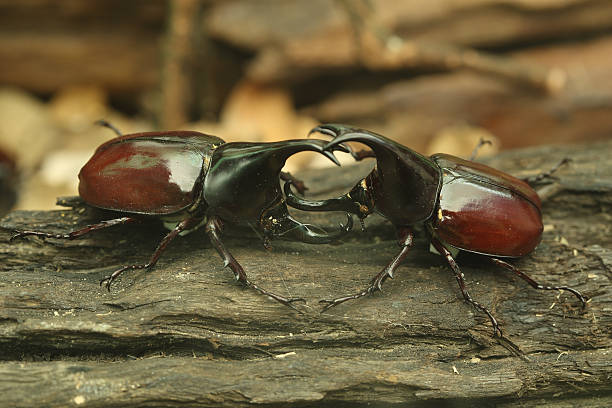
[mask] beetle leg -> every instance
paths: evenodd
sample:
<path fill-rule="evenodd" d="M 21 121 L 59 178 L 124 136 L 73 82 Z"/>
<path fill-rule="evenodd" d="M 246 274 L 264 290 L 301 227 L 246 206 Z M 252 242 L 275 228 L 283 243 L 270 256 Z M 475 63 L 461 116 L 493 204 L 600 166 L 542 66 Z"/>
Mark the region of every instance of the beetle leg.
<path fill-rule="evenodd" d="M 547 171 L 541 172 L 533 176 L 529 177 L 523 178 L 523 181 L 527 182 L 528 184 L 532 186 L 539 183 L 543 180 L 549 178 L 556 179 L 553 175 L 555 172 L 559 170 L 562 166 L 567 164 L 571 162 L 571 158 L 564 158 L 557 164 Z"/>
<path fill-rule="evenodd" d="M 131 217 L 123 217 L 119 218 L 101 221 L 100 223 L 88 225 L 78 230 L 63 234 L 56 234 L 37 231 L 31 231 L 27 230 L 18 232 L 12 236 L 11 235 L 10 241 L 27 236 L 36 236 L 46 238 L 64 239 L 71 240 L 82 236 L 94 231 L 117 225 L 129 223 L 137 221 L 137 218 Z"/>
<path fill-rule="evenodd" d="M 528 283 L 534 288 L 540 290 L 565 290 L 574 294 L 581 302 L 584 309 L 586 306 L 586 300 L 584 296 L 578 291 L 570 287 L 564 286 L 545 286 L 540 284 L 534 280 L 529 276 L 512 265 L 500 259 L 496 258 L 488 258 L 495 264 L 509 270 L 517 275 L 523 279 Z"/>
<path fill-rule="evenodd" d="M 123 272 L 127 270 L 146 269 L 150 268 L 155 265 L 162 253 L 170 242 L 183 231 L 192 228 L 200 222 L 202 218 L 189 218 L 182 221 L 162 239 L 155 250 L 148 263 L 125 266 L 113 272 L 112 274 L 105 277 L 100 281 L 100 286 L 105 283 L 105 287 L 110 291 L 110 287 L 113 281 Z"/>
<path fill-rule="evenodd" d="M 230 267 L 234 274 L 235 278 L 245 286 L 253 289 L 264 295 L 268 296 L 277 301 L 301 313 L 303 313 L 292 304 L 293 303 L 299 301 L 306 301 L 302 298 L 286 298 L 268 291 L 260 287 L 249 280 L 243 268 L 227 249 L 220 239 L 221 225 L 221 221 L 218 217 L 212 216 L 207 222 L 205 228 L 206 232 L 215 248 L 223 260 L 225 267 Z"/>
<path fill-rule="evenodd" d="M 464 279 L 464 275 L 461 271 L 449 250 L 436 238 L 432 236 L 431 241 L 438 252 L 445 257 L 456 278 L 463 296 L 465 300 L 479 310 L 485 313 L 489 318 L 492 324 L 494 332 L 494 336 L 498 334 L 500 338 L 503 337 L 503 334 L 497 322 L 497 321 L 488 309 L 479 303 L 473 300 L 466 288 L 466 284 Z"/>
<path fill-rule="evenodd" d="M 394 257 L 370 282 L 369 286 L 362 291 L 354 294 L 330 300 L 323 299 L 318 302 L 326 304 L 325 305 L 321 312 L 325 311 L 349 300 L 356 299 L 370 294 L 376 291 L 382 291 L 382 285 L 387 278 L 393 278 L 393 274 L 407 255 L 413 243 L 413 233 L 408 227 L 398 228 L 398 242 L 401 247 L 399 254 Z"/>

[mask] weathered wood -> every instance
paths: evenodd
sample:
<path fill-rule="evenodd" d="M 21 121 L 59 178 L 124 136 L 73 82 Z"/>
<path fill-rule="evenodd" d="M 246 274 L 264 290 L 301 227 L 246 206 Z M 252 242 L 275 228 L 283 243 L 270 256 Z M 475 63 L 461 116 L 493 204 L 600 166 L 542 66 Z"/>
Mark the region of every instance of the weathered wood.
<path fill-rule="evenodd" d="M 162 82 L 161 80 L 162 98 L 160 117 L 161 128 L 166 129 L 179 128 L 189 121 L 190 106 L 194 104 L 193 81 L 197 43 L 196 38 L 201 35 L 201 29 L 197 23 L 201 18 L 201 2 L 197 0 L 174 0 L 169 3 L 168 27 L 165 39 Z"/>
<path fill-rule="evenodd" d="M 283 48 L 290 44 L 307 46 L 313 39 L 326 37 L 330 40 L 327 59 L 321 47 L 311 51 L 321 57 L 320 62 L 331 61 L 334 53 L 337 61 L 348 55 L 346 51 L 334 46 L 341 45 L 348 46 L 351 51 L 354 46 L 354 25 L 358 19 L 365 19 L 368 25 L 376 25 L 401 36 L 413 39 L 480 47 L 508 46 L 527 40 L 544 41 L 553 38 L 568 38 L 568 34 L 586 34 L 608 29 L 612 10 L 612 5 L 604 0 L 551 0 L 536 2 L 529 0 L 475 0 L 465 1 L 443 0 L 418 4 L 388 0 L 348 0 L 344 1 L 324 0 L 261 0 L 254 3 L 248 0 L 218 1 L 207 18 L 213 36 L 253 51 L 276 46 Z"/>
<path fill-rule="evenodd" d="M 532 43 L 549 41 L 554 38 L 568 38 L 568 32 L 584 35 L 608 28 L 612 12 L 612 4 L 604 1 L 558 0 L 539 2 L 486 0 L 465 2 L 441 1 L 418 5 L 390 0 L 378 0 L 370 2 L 321 0 L 309 1 L 270 0 L 254 2 L 242 0 L 230 2 L 221 2 L 213 8 L 207 20 L 212 35 L 236 45 L 256 51 L 257 55 L 246 73 L 254 80 L 273 81 L 306 77 L 323 70 L 351 69 L 364 65 L 374 69 L 390 70 L 405 66 L 419 66 L 429 70 L 433 67 L 464 66 L 486 72 L 494 72 L 549 90 L 555 90 L 560 78 L 554 73 L 540 72 L 539 68 L 495 59 L 491 56 L 474 56 L 460 47 L 516 47 L 525 42 Z M 379 37 L 381 32 L 392 33 L 406 42 L 398 52 L 381 53 L 385 57 L 375 61 L 370 49 L 364 49 L 358 35 L 365 31 Z"/>
<path fill-rule="evenodd" d="M 355 39 L 355 24 L 350 17 L 353 9 L 361 9 L 366 29 L 378 27 L 410 41 L 471 47 L 520 47 L 522 43 L 544 42 L 583 36 L 607 30 L 612 16 L 612 4 L 605 0 L 549 0 L 545 2 L 533 2 L 521 0 L 438 1 L 419 5 L 391 0 L 361 1 L 307 0 L 211 1 L 201 2 L 212 11 L 205 21 L 213 37 L 242 49 L 254 50 L 257 55 L 249 70 L 253 78 L 278 81 L 282 77 L 310 76 L 319 69 L 353 68 L 360 65 L 359 46 Z M 35 0 L 14 1 L 0 0 L 0 82 L 40 92 L 50 93 L 69 85 L 96 83 L 115 93 L 129 93 L 156 89 L 160 83 L 161 39 L 168 12 L 168 2 L 159 0 L 123 2 L 118 0 L 67 1 Z M 198 67 L 214 63 L 208 55 L 200 54 L 193 57 Z M 243 64 L 243 60 L 230 58 L 230 64 Z M 230 81 L 221 75 L 217 80 Z M 441 60 L 436 56 L 436 66 Z"/>
<path fill-rule="evenodd" d="M 152 271 L 125 274 L 108 293 L 97 284 L 113 267 L 146 259 L 163 233 L 160 227 L 148 225 L 123 226 L 70 242 L 30 239 L 7 243 L 11 229 L 27 227 L 52 231 L 67 230 L 99 218 L 95 211 L 13 212 L 1 222 L 0 251 L 0 406 L 85 406 L 124 407 L 169 406 L 390 406 L 397 403 L 439 407 L 441 399 L 462 406 L 536 406 L 544 401 L 551 406 L 571 405 L 608 406 L 612 400 L 612 314 L 612 234 L 610 230 L 612 207 L 612 142 L 582 146 L 548 147 L 510 152 L 490 160 L 494 165 L 523 176 L 547 169 L 564 156 L 574 160 L 557 174 L 563 190 L 547 201 L 544 207 L 545 234 L 535 252 L 516 263 L 538 281 L 571 285 L 592 299 L 584 312 L 570 293 L 536 292 L 521 280 L 469 256 L 459 259 L 473 297 L 490 307 L 508 338 L 508 343 L 492 338 L 489 319 L 465 305 L 451 273 L 438 256 L 429 253 L 422 233 L 411 255 L 382 293 L 342 305 L 321 315 L 317 301 L 361 289 L 397 251 L 392 227 L 379 217 L 366 220 L 367 232 L 354 231 L 341 245 L 312 246 L 276 240 L 268 253 L 257 238 L 243 228 L 228 228 L 227 245 L 255 282 L 282 294 L 307 298 L 301 315 L 249 290 L 240 289 L 200 231 L 175 241 Z M 355 167 L 314 171 L 303 174 L 312 191 L 325 191 L 325 197 L 344 191 L 373 164 L 365 163 Z M 333 229 L 343 218 L 340 214 L 296 214 Z"/>
<path fill-rule="evenodd" d="M 64 2 L 28 0 L 18 3 L 0 0 L 0 82 L 39 92 L 54 92 L 69 85 L 97 84 L 112 92 L 125 93 L 149 89 L 156 86 L 159 76 L 159 45 L 165 14 L 165 2 L 160 0 L 125 2 L 96 0 L 88 2 L 68 1 Z"/>
<path fill-rule="evenodd" d="M 504 148 L 508 148 L 538 144 L 548 144 L 608 138 L 612 130 L 612 35 L 576 44 L 567 44 L 538 48 L 514 54 L 515 60 L 528 60 L 543 66 L 558 66 L 567 73 L 568 83 L 563 91 L 553 97 L 544 97 L 481 75 L 465 72 L 431 75 L 391 82 L 384 86 L 358 90 L 344 89 L 318 104 L 304 109 L 302 113 L 326 121 L 358 123 L 367 128 L 373 127 L 383 134 L 392 134 L 403 143 L 419 150 L 425 150 L 433 135 L 445 128 L 464 122 L 482 128 L 499 138 Z"/>

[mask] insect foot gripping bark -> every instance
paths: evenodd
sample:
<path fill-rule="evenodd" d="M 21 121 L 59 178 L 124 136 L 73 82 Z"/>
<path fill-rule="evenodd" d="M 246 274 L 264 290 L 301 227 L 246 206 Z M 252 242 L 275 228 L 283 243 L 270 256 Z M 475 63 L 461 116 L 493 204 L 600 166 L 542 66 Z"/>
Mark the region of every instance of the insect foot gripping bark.
<path fill-rule="evenodd" d="M 315 244 L 329 243 L 343 236 L 352 228 L 352 217 L 347 213 L 347 223 L 336 232 L 328 233 L 320 228 L 301 223 L 289 214 L 282 192 L 279 178 L 293 180 L 280 172 L 287 158 L 300 151 L 315 151 L 339 164 L 333 154 L 333 150 L 346 150 L 342 147 L 323 149 L 327 141 L 312 139 L 292 140 L 270 143 L 225 143 L 221 138 L 191 131 L 173 131 L 140 133 L 123 136 L 108 123 L 101 123 L 117 132 L 117 137 L 99 146 L 92 157 L 79 172 L 79 194 L 86 204 L 98 208 L 115 211 L 119 216 L 67 233 L 58 234 L 38 231 L 19 231 L 11 239 L 29 236 L 71 240 L 101 229 L 153 218 L 161 219 L 170 231 L 161 241 L 147 262 L 142 264 L 124 266 L 102 279 L 100 283 L 110 290 L 111 283 L 124 271 L 152 268 L 170 242 L 180 234 L 203 226 L 206 233 L 227 267 L 231 269 L 240 283 L 295 309 L 292 303 L 301 299 L 284 297 L 263 289 L 249 280 L 243 268 L 227 249 L 221 238 L 224 225 L 238 223 L 249 224 L 261 233 L 265 242 L 278 237 Z"/>
<path fill-rule="evenodd" d="M 305 211 L 344 211 L 355 214 L 362 220 L 375 211 L 395 225 L 401 250 L 370 282 L 368 286 L 360 292 L 330 300 L 322 300 L 325 310 L 347 301 L 365 296 L 379 290 L 386 279 L 391 277 L 407 255 L 413 241 L 412 226 L 424 223 L 431 244 L 446 261 L 454 274 L 462 294 L 466 301 L 487 315 L 493 326 L 494 334 L 502 337 L 502 332 L 495 318 L 487 308 L 473 299 L 467 289 L 463 274 L 455 261 L 453 252 L 464 251 L 481 255 L 495 264 L 511 271 L 529 283 L 534 289 L 549 290 L 566 290 L 575 295 L 584 307 L 586 303 L 585 297 L 575 289 L 565 286 L 543 286 L 504 260 L 526 256 L 539 244 L 543 229 L 540 198 L 528 183 L 488 166 L 445 154 L 438 154 L 426 157 L 381 135 L 343 125 L 327 124 L 312 129 L 311 133 L 318 132 L 333 138 L 324 148 L 332 150 L 349 141 L 361 142 L 371 149 L 370 153 L 353 154 L 355 158 L 376 157 L 376 167 L 348 193 L 337 198 L 318 201 L 309 201 L 295 195 L 291 190 L 291 182 L 286 182 L 284 188 L 288 205 Z"/>

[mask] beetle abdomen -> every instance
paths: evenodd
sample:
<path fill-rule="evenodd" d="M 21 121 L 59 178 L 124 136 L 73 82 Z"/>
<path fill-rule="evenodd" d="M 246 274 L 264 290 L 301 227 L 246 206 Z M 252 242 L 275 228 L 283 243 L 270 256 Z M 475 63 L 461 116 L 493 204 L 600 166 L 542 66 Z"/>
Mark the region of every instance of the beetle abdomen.
<path fill-rule="evenodd" d="M 206 167 L 212 149 L 220 139 L 216 138 L 208 140 L 208 136 L 192 132 L 181 133 L 158 133 L 142 134 L 137 137 L 124 136 L 102 145 L 79 173 L 79 194 L 89 204 L 96 207 L 126 212 L 159 215 L 177 212 L 193 204 L 201 173 Z"/>
<path fill-rule="evenodd" d="M 527 184 L 504 173 L 491 169 L 491 176 L 487 177 L 488 166 L 477 164 L 477 172 L 470 169 L 470 163 L 461 159 L 455 162 L 453 157 L 444 155 L 437 160 L 443 171 L 443 181 L 436 213 L 431 222 L 435 232 L 442 241 L 466 251 L 498 256 L 519 257 L 531 252 L 540 241 L 543 228 L 539 206 L 540 202 L 537 194 Z M 502 180 L 500 173 L 504 176 Z"/>

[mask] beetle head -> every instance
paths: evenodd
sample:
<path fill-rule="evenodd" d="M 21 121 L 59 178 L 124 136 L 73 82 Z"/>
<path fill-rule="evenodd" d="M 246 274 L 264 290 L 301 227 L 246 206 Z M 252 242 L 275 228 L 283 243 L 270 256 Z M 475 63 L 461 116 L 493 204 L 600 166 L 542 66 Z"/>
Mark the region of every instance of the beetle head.
<path fill-rule="evenodd" d="M 203 183 L 203 197 L 208 205 L 208 211 L 232 221 L 256 224 L 266 237 L 281 236 L 311 243 L 327 243 L 345 233 L 352 227 L 350 221 L 339 233 L 327 234 L 320 229 L 300 223 L 290 216 L 282 194 L 279 178 L 282 167 L 290 156 L 301 151 L 314 151 L 323 154 L 335 163 L 340 165 L 333 154 L 333 150 L 346 150 L 343 146 L 327 149 L 322 149 L 326 144 L 324 140 L 305 139 L 266 143 L 227 143 L 218 147 L 213 154 L 209 168 Z"/>
<path fill-rule="evenodd" d="M 300 209 L 319 211 L 338 210 L 347 211 L 364 217 L 376 210 L 396 225 L 409 225 L 426 220 L 432 215 L 436 204 L 441 181 L 441 170 L 432 160 L 385 137 L 371 132 L 342 125 L 329 124 L 316 127 L 310 133 L 317 132 L 334 137 L 324 149 L 334 149 L 349 141 L 360 142 L 370 147 L 376 156 L 377 164 L 370 174 L 362 180 L 346 195 L 337 198 L 315 202 L 303 200 L 292 194 L 288 196 L 288 204 Z"/>

